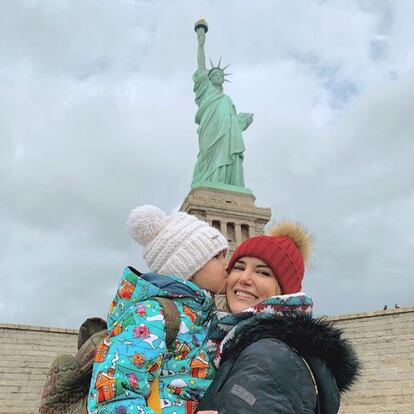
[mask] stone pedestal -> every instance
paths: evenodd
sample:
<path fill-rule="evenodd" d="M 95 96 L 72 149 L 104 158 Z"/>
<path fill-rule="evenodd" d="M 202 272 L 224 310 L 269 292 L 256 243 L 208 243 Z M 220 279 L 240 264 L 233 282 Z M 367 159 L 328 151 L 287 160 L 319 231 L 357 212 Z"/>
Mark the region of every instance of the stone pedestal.
<path fill-rule="evenodd" d="M 205 188 L 194 188 L 188 195 L 179 210 L 192 214 L 208 223 L 222 232 L 223 235 L 228 239 L 230 247 L 230 257 L 237 245 L 247 238 L 264 233 L 264 227 L 271 217 L 271 208 L 255 207 L 255 195 L 217 189 Z"/>

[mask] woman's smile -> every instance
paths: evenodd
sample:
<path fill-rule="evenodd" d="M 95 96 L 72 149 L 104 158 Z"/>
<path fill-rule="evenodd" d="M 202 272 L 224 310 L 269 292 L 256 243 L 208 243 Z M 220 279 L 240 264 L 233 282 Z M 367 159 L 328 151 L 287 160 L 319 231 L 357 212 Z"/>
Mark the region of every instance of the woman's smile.
<path fill-rule="evenodd" d="M 235 288 L 234 293 L 238 298 L 250 300 L 249 299 L 257 300 L 255 299 L 259 298 L 255 295 L 244 290 L 236 289 Z"/>

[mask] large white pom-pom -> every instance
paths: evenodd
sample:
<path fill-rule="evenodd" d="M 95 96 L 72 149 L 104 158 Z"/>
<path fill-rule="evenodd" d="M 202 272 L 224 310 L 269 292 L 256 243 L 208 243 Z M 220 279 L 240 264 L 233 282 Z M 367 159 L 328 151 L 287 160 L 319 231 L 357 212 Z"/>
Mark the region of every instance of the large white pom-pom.
<path fill-rule="evenodd" d="M 146 245 L 154 239 L 165 226 L 167 222 L 167 216 L 162 210 L 155 206 L 149 205 L 145 205 L 136 208 L 131 211 L 127 220 L 127 224 L 128 230 L 133 239 L 142 245 Z"/>

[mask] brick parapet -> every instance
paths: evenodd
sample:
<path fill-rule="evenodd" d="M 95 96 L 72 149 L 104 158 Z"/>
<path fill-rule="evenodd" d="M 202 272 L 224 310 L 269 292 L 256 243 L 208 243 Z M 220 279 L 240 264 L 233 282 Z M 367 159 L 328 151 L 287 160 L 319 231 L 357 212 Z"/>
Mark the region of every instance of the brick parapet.
<path fill-rule="evenodd" d="M 50 327 L 31 325 L 14 324 L 10 324 L 0 323 L 0 329 L 22 330 L 31 331 L 38 331 L 49 332 L 60 333 L 73 334 L 77 335 L 79 331 L 80 330 L 74 329 L 62 328 Z"/>
<path fill-rule="evenodd" d="M 341 321 L 368 318 L 386 316 L 390 316 L 403 313 L 409 313 L 414 312 L 414 307 L 405 307 L 403 308 L 395 308 L 384 310 L 368 312 L 349 314 L 333 316 L 329 316 L 323 315 L 324 318 L 333 322 L 337 322 Z"/>
<path fill-rule="evenodd" d="M 340 414 L 369 413 L 405 414 L 414 413 L 414 307 L 407 307 L 346 315 L 325 317 L 344 331 L 344 336 L 351 341 L 362 365 L 361 376 L 350 392 L 345 393 L 342 398 Z"/>
<path fill-rule="evenodd" d="M 76 349 L 78 330 L 25 325 L 0 324 L 0 361 L 0 414 L 26 414 L 37 413 L 38 404 L 42 387 L 50 364 L 57 354 L 64 353 L 74 354 Z"/>

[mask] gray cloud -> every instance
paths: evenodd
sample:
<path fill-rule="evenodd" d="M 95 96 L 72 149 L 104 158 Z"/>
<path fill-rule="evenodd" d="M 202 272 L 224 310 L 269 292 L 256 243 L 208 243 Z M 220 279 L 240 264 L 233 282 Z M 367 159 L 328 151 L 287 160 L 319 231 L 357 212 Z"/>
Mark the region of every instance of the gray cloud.
<path fill-rule="evenodd" d="M 203 14 L 211 24 L 206 44 L 207 55 L 232 64 L 233 83 L 226 86 L 239 111 L 254 111 L 256 121 L 245 135 L 246 147 L 245 173 L 247 185 L 254 191 L 259 206 L 271 206 L 274 220 L 286 218 L 302 221 L 315 236 L 315 249 L 304 287 L 314 296 L 317 312 L 330 314 L 379 309 L 385 304 L 411 305 L 414 236 L 413 215 L 413 133 L 412 106 L 414 91 L 413 51 L 407 40 L 413 37 L 411 20 L 414 6 L 411 2 L 308 2 L 305 8 L 301 2 L 173 2 L 126 1 L 110 3 L 89 0 L 53 2 L 9 2 L 1 5 L 0 80 L 3 86 L 0 116 L 0 309 L 3 322 L 76 327 L 89 315 L 104 315 L 124 266 L 130 264 L 145 270 L 139 247 L 126 235 L 125 220 L 131 207 L 149 202 L 173 213 L 188 193 L 197 150 L 191 77 L 195 67 L 196 43 L 192 25 Z"/>

